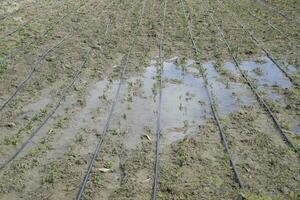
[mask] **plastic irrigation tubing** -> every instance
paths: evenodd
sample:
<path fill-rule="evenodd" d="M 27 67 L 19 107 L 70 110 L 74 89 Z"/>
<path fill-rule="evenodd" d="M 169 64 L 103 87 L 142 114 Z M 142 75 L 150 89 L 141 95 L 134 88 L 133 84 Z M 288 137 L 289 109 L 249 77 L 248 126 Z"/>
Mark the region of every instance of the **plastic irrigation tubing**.
<path fill-rule="evenodd" d="M 18 93 L 31 78 L 33 74 L 38 66 L 44 60 L 46 56 L 56 48 L 60 46 L 61 44 L 71 35 L 67 34 L 56 44 L 44 52 L 38 59 L 31 67 L 31 69 L 25 78 L 25 79 L 20 82 L 17 87 L 13 93 L 0 107 L 0 112 L 3 111 L 3 110 L 8 104 Z"/>
<path fill-rule="evenodd" d="M 17 48 L 17 47 L 11 50 L 5 57 L 0 60 L 0 64 L 4 63 L 7 59 L 11 59 L 13 56 L 13 54 L 15 54 L 25 49 L 26 49 L 36 42 L 37 42 L 37 40 L 42 38 L 46 36 L 48 32 L 52 29 L 53 25 L 56 24 L 56 25 L 62 22 L 64 18 L 65 18 L 74 12 L 76 12 L 88 2 L 86 1 L 82 4 L 78 5 L 75 9 L 76 10 L 70 10 L 72 11 L 68 12 L 57 20 L 53 22 L 50 23 L 47 27 L 45 32 L 38 38 L 33 39 L 32 41 L 26 44 L 19 48 Z"/>
<path fill-rule="evenodd" d="M 300 11 L 300 7 L 299 9 L 295 4 L 294 6 L 296 7 L 292 7 L 288 5 L 287 4 L 288 7 L 287 8 L 292 10 L 288 10 L 290 11 L 293 10 L 297 12 L 299 12 Z M 272 4 L 272 3 L 265 0 L 262 0 L 267 4 Z M 273 6 L 277 8 L 279 7 L 275 6 Z M 284 1 L 287 2 L 289 1 Z"/>
<path fill-rule="evenodd" d="M 37 40 L 42 38 L 46 36 L 49 31 L 50 31 L 54 24 L 56 24 L 56 25 L 62 22 L 64 18 L 65 18 L 74 12 L 75 13 L 88 2 L 86 1 L 82 4 L 81 4 L 74 9 L 76 10 L 70 10 L 72 11 L 68 12 L 57 20 L 53 22 L 50 23 L 47 27 L 43 34 L 37 38 L 36 38 L 32 40 L 28 43 L 24 45 L 19 48 L 17 48 L 17 47 L 11 50 L 4 58 L 0 60 L 0 64 L 4 63 L 7 59 L 9 59 L 13 57 L 13 54 L 15 54 L 25 49 L 26 49 L 36 42 Z"/>
<path fill-rule="evenodd" d="M 287 136 L 283 130 L 282 127 L 276 117 L 267 104 L 256 90 L 254 86 L 253 86 L 248 78 L 248 76 L 240 67 L 238 63 L 237 59 L 234 55 L 234 53 L 231 48 L 227 40 L 225 35 L 215 20 L 213 16 L 213 14 L 209 13 L 212 20 L 212 21 L 218 30 L 226 46 L 228 51 L 232 58 L 236 67 L 248 85 L 256 97 L 259 103 L 266 109 L 269 114 L 275 125 L 279 131 L 282 137 L 282 138 L 287 144 L 290 147 L 300 156 L 300 152 L 290 139 Z"/>
<path fill-rule="evenodd" d="M 248 9 L 242 6 L 239 1 L 235 0 L 233 0 L 238 6 L 245 10 L 252 16 L 257 19 L 259 19 L 259 20 L 264 22 L 269 25 L 269 26 L 275 30 L 276 30 L 284 36 L 287 37 L 286 34 L 285 34 L 279 29 L 272 24 L 267 20 L 262 18 L 263 17 L 259 17 Z"/>
<path fill-rule="evenodd" d="M 39 18 L 39 17 L 47 14 L 47 12 L 41 12 L 41 13 L 33 17 L 17 27 L 17 28 L 13 30 L 8 33 L 7 33 L 2 36 L 0 36 L 0 40 L 2 40 L 9 36 L 13 35 L 15 33 L 20 30 L 24 27 L 25 27 L 31 22 L 34 20 Z M 64 3 L 64 1 L 61 2 L 57 5 L 56 5 L 51 8 L 48 9 L 55 9 L 62 6 Z"/>
<path fill-rule="evenodd" d="M 292 84 L 297 85 L 298 85 L 294 80 L 288 73 L 273 57 L 270 52 L 263 47 L 261 46 L 259 41 L 244 25 L 237 19 L 236 15 L 228 10 L 226 10 L 223 4 L 218 0 L 216 1 L 221 5 L 223 9 L 227 11 L 227 12 L 242 28 L 248 35 L 249 33 L 249 35 L 251 39 L 257 47 L 261 49 L 272 62 L 290 81 Z"/>
<path fill-rule="evenodd" d="M 122 70 L 120 74 L 120 77 L 118 86 L 113 102 L 111 109 L 107 117 L 105 125 L 103 129 L 101 137 L 98 142 L 95 149 L 93 156 L 88 165 L 88 167 L 82 182 L 80 186 L 80 188 L 76 196 L 76 200 L 81 200 L 84 193 L 90 176 L 92 171 L 93 166 L 99 154 L 106 135 L 111 121 L 112 115 L 116 107 L 124 77 L 128 63 L 129 57 L 131 56 L 132 50 L 136 43 L 138 33 L 140 29 L 144 13 L 146 1 L 148 0 L 143 0 L 143 3 L 137 28 L 136 29 L 133 35 L 133 39 L 132 40 L 129 48 L 124 58 L 121 66 Z"/>
<path fill-rule="evenodd" d="M 158 114 L 157 112 L 156 129 L 156 142 L 155 161 L 154 172 L 153 185 L 152 200 L 156 200 L 157 198 L 158 186 L 158 182 L 160 167 L 160 143 L 161 123 L 161 114 L 162 94 L 162 78 L 164 62 L 164 35 L 165 23 L 167 6 L 168 0 L 164 0 L 163 11 L 163 17 L 161 23 L 161 35 L 159 47 L 159 67 L 160 65 L 159 74 L 159 97 L 157 106 Z"/>
<path fill-rule="evenodd" d="M 39 65 L 45 58 L 46 56 L 56 48 L 60 46 L 67 38 L 71 38 L 78 30 L 77 30 L 73 32 L 73 33 L 65 35 L 62 40 L 61 40 L 55 45 L 49 49 L 44 52 L 42 56 L 38 58 L 37 62 L 34 63 L 31 67 L 31 69 L 27 75 L 24 80 L 21 81 L 18 85 L 16 89 L 12 94 L 0 107 L 0 113 L 8 104 L 18 93 L 31 78 L 36 69 Z M 93 9 L 97 9 L 97 8 L 100 4 L 99 2 L 97 6 L 93 7 Z M 109 5 L 113 2 L 112 0 Z M 91 9 L 89 13 L 92 11 Z"/>
<path fill-rule="evenodd" d="M 80 66 L 78 70 L 73 77 L 72 81 L 69 84 L 64 90 L 61 96 L 57 102 L 54 108 L 47 116 L 39 125 L 34 131 L 32 131 L 29 138 L 17 149 L 13 155 L 0 166 L 0 170 L 2 170 L 12 161 L 16 158 L 31 141 L 32 139 L 39 131 L 48 121 L 53 115 L 60 106 L 68 92 L 69 92 L 71 88 L 74 84 L 76 80 L 77 80 L 85 65 L 90 54 L 91 50 L 91 48 L 89 48 L 86 53 L 85 57 Z"/>
<path fill-rule="evenodd" d="M 284 18 L 288 21 L 292 23 L 297 24 L 298 27 L 300 24 L 299 22 L 295 21 L 291 18 L 287 16 L 288 15 L 284 13 L 277 8 L 277 7 L 269 5 L 268 4 L 267 6 L 265 1 L 258 0 L 259 3 L 268 9 L 273 11 Z"/>
<path fill-rule="evenodd" d="M 281 30 L 280 29 L 276 27 L 271 23 L 267 20 L 263 19 L 264 18 L 259 17 L 248 9 L 247 8 L 243 8 L 243 6 L 238 2 L 240 1 L 234 0 L 233 0 L 236 4 L 247 12 L 253 17 L 263 22 L 273 29 L 275 30 L 288 40 L 289 40 L 291 46 L 296 46 L 294 47 L 300 48 L 300 46 L 298 44 L 294 44 L 294 43 L 290 37 Z"/>
<path fill-rule="evenodd" d="M 59 107 L 64 99 L 66 95 L 75 82 L 78 78 L 83 68 L 84 68 L 91 51 L 91 48 L 88 48 L 84 59 L 80 66 L 79 70 L 77 72 L 74 76 L 71 82 L 65 89 L 59 100 L 56 105 L 52 111 L 37 128 L 32 132 L 30 136 L 21 146 L 13 155 L 0 166 L 0 170 L 4 169 L 7 165 L 19 155 L 26 146 L 30 143 L 32 139 L 38 132 L 47 122 L 53 115 Z M 105 34 L 107 34 L 108 29 L 111 22 L 111 19 L 109 19 L 109 20 Z M 112 0 L 111 3 L 113 2 Z"/>
<path fill-rule="evenodd" d="M 217 114 L 217 110 L 214 105 L 213 103 L 213 99 L 211 95 L 211 92 L 208 87 L 208 80 L 205 74 L 202 72 L 201 74 L 204 79 L 204 83 L 208 97 L 210 102 L 210 106 L 217 126 L 219 130 L 219 132 L 225 151 L 229 157 L 231 167 L 235 176 L 235 180 L 239 185 L 241 189 L 244 189 L 244 184 L 240 176 L 236 167 L 235 162 L 232 157 L 230 152 L 227 140 L 222 127 L 219 119 Z M 183 0 L 181 0 L 181 3 L 185 18 L 188 24 L 187 25 L 189 37 L 192 43 L 192 46 L 196 55 L 199 55 L 199 51 L 193 36 L 191 28 L 189 22 L 189 18 L 186 13 L 186 10 L 184 5 Z M 200 62 L 198 60 L 199 64 L 200 66 Z"/>

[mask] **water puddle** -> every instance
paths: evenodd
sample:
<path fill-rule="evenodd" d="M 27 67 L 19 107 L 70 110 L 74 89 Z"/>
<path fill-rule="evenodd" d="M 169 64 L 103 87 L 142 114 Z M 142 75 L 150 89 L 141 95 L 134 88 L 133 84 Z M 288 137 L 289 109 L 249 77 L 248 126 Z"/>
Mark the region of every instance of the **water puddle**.
<path fill-rule="evenodd" d="M 257 81 L 257 83 L 260 87 L 265 86 L 277 86 L 281 88 L 289 88 L 293 86 L 292 84 L 283 74 L 274 64 L 271 60 L 265 57 L 263 57 L 260 62 L 254 61 L 246 61 L 242 62 L 240 66 L 244 70 L 246 70 L 249 76 Z M 293 67 L 291 66 L 289 67 L 289 71 L 293 71 Z"/>
<path fill-rule="evenodd" d="M 50 102 L 51 101 L 49 97 L 45 96 L 42 96 L 44 97 L 35 102 L 31 103 L 29 103 L 22 108 L 22 112 L 21 113 L 17 118 L 18 123 L 27 123 L 25 122 L 31 119 L 38 113 L 42 110 L 45 110 L 47 106 Z"/>
<path fill-rule="evenodd" d="M 105 115 L 109 106 L 107 105 L 111 98 L 116 87 L 116 84 L 111 84 L 106 80 L 102 80 L 97 82 L 92 86 L 90 88 L 85 97 L 85 104 L 83 108 L 79 106 L 75 106 L 75 110 L 72 111 L 72 115 L 70 119 L 69 125 L 61 131 L 64 134 L 57 134 L 55 141 L 56 141 L 53 145 L 54 150 L 52 153 L 52 158 L 61 157 L 63 153 L 67 151 L 68 147 L 76 142 L 76 134 L 78 134 L 84 130 L 92 130 L 93 134 L 97 134 L 101 133 L 104 121 L 101 117 L 101 119 L 97 118 L 97 113 L 103 111 L 104 116 Z"/>
<path fill-rule="evenodd" d="M 248 106 L 254 103 L 256 100 L 250 91 L 248 91 L 246 85 L 239 83 L 230 81 L 221 76 L 216 70 L 213 62 L 209 62 L 203 65 L 206 68 L 207 72 L 207 77 L 212 90 L 215 96 L 216 102 L 220 116 L 224 116 L 239 109 L 241 105 L 242 106 Z M 232 64 L 227 66 L 232 67 Z"/>
<path fill-rule="evenodd" d="M 46 106 L 49 102 L 50 101 L 48 97 L 45 97 L 36 102 L 29 104 L 27 104 L 27 105 L 23 107 L 23 112 L 28 113 L 35 112 L 39 111 L 45 107 L 46 107 Z"/>
<path fill-rule="evenodd" d="M 172 61 L 164 62 L 162 97 L 161 126 L 162 130 L 162 146 L 170 144 L 186 136 L 199 133 L 199 126 L 204 124 L 207 120 L 212 118 L 208 97 L 203 78 L 199 74 L 197 66 L 193 60 L 187 60 L 185 64 L 181 65 L 176 64 L 176 60 Z M 158 90 L 157 62 L 152 60 L 150 64 L 141 75 L 132 76 L 126 79 L 121 89 L 120 97 L 116 108 L 114 112 L 109 132 L 113 135 L 118 135 L 124 145 L 128 149 L 134 149 L 141 141 L 145 137 L 153 142 L 155 138 L 157 106 Z M 72 114 L 69 126 L 62 130 L 63 134 L 59 134 L 55 140 L 54 148 L 59 152 L 65 152 L 61 149 L 67 149 L 69 145 L 75 142 L 75 134 L 84 128 L 88 128 L 94 132 L 101 133 L 103 127 L 118 85 L 118 80 L 110 82 L 102 79 L 89 88 L 85 98 L 85 103 L 84 107 L 77 106 Z M 246 84 L 231 80 L 226 76 L 220 74 L 216 69 L 212 61 L 204 64 L 203 66 L 206 70 L 209 86 L 213 93 L 220 116 L 223 117 L 244 107 L 254 104 L 257 101 L 251 91 Z M 291 83 L 283 77 L 278 69 L 267 62 L 259 62 L 246 61 L 242 63 L 243 70 L 247 70 L 252 78 L 257 79 L 260 88 L 275 85 L 280 88 L 291 87 Z M 239 76 L 239 74 L 232 63 L 225 63 L 224 68 L 234 75 Z M 275 92 L 271 91 L 268 96 L 275 101 L 281 101 L 282 96 Z M 29 109 L 41 107 L 47 103 L 47 100 L 42 100 L 34 105 L 30 105 Z M 255 72 L 259 67 L 262 71 L 261 73 Z"/>
<path fill-rule="evenodd" d="M 187 63 L 185 67 L 178 66 L 173 63 L 164 62 L 163 84 L 162 111 L 161 121 L 163 133 L 163 143 L 169 144 L 184 137 L 189 134 L 196 133 L 198 126 L 206 121 L 211 116 L 210 113 L 208 97 L 204 85 L 203 79 L 198 76 L 197 69 L 191 67 L 190 63 Z"/>
<path fill-rule="evenodd" d="M 249 77 L 254 80 L 257 85 L 259 90 L 264 92 L 267 97 L 271 100 L 279 103 L 286 106 L 284 99 L 284 95 L 279 91 L 283 91 L 284 89 L 293 87 L 293 85 L 276 66 L 271 60 L 266 57 L 263 57 L 256 61 L 247 61 L 241 62 L 240 67 L 245 70 Z M 224 68 L 228 70 L 235 75 L 239 76 L 239 74 L 235 67 L 233 63 L 225 63 Z M 288 73 L 296 73 L 296 68 L 291 65 L 286 65 Z"/>
<path fill-rule="evenodd" d="M 299 136 L 300 136 L 300 124 L 295 124 L 297 125 L 294 125 L 291 129 L 292 132 Z"/>
<path fill-rule="evenodd" d="M 199 126 L 203 124 L 212 117 L 208 98 L 203 79 L 199 75 L 198 70 L 192 60 L 187 60 L 186 64 L 182 65 L 176 65 L 175 62 L 164 62 L 162 97 L 161 126 L 162 128 L 162 143 L 166 145 L 170 144 L 188 135 L 197 133 Z M 133 86 L 138 85 L 140 92 L 134 92 L 141 95 L 133 95 L 131 101 L 132 109 L 126 110 L 128 107 L 125 100 L 118 110 L 119 114 L 126 113 L 127 116 L 125 121 L 121 123 L 121 129 L 125 131 L 128 135 L 124 141 L 125 146 L 129 148 L 134 148 L 140 141 L 143 135 L 147 134 L 153 137 L 155 132 L 158 91 L 157 79 L 156 62 L 152 61 L 150 66 L 146 68 L 144 73 L 140 76 L 131 78 L 127 80 L 127 90 L 129 85 Z M 214 92 L 218 106 L 218 110 L 221 116 L 224 116 L 245 106 L 251 105 L 256 100 L 246 88 L 244 85 L 237 83 L 230 83 L 229 87 L 221 81 L 221 77 L 218 72 L 214 69 L 213 62 L 205 63 L 205 65 L 210 83 L 210 87 Z"/>

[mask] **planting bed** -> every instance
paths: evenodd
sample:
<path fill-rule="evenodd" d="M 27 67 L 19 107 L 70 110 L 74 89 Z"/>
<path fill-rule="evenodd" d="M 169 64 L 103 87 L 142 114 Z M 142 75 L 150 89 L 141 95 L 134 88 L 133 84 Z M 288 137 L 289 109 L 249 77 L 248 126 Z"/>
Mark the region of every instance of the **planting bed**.
<path fill-rule="evenodd" d="M 300 39 L 299 34 L 300 2 L 293 0 L 282 1 L 278 0 L 153 0 L 58 0 L 52 1 L 30 0 L 5 0 L 0 2 L 0 194 L 0 200 L 29 199 L 67 200 L 72 199 L 154 199 L 300 199 Z"/>

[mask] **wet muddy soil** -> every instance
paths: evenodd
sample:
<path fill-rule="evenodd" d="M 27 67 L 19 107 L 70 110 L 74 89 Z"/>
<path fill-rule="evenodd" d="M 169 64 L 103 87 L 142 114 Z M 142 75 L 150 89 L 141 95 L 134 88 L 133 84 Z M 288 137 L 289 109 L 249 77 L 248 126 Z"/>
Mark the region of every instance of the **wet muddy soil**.
<path fill-rule="evenodd" d="M 296 1 L 262 0 L 222 1 L 192 0 L 158 1 L 141 0 L 85 1 L 77 0 L 55 1 L 7 1 L 0 2 L 0 130 L 0 199 L 52 199 L 68 200 L 76 198 L 97 144 L 101 141 L 101 147 L 93 166 L 81 199 L 152 199 L 154 187 L 158 114 L 160 112 L 158 191 L 155 199 L 165 200 L 170 199 L 300 199 L 300 115 L 299 30 L 298 21 L 300 4 Z M 239 186 L 232 165 L 232 160 L 245 187 Z M 228 145 L 228 152 L 221 137 L 220 127 L 224 132 Z M 283 133 L 294 146 L 294 149 L 283 137 Z M 166 2 L 164 30 L 162 24 Z M 269 109 L 259 100 L 255 91 L 265 103 Z M 220 118 L 218 127 L 214 113 Z M 158 107 L 161 89 L 161 109 Z M 274 117 L 280 126 L 275 126 Z M 198 50 L 195 54 L 194 44 Z M 91 48 L 90 54 L 85 53 Z"/>

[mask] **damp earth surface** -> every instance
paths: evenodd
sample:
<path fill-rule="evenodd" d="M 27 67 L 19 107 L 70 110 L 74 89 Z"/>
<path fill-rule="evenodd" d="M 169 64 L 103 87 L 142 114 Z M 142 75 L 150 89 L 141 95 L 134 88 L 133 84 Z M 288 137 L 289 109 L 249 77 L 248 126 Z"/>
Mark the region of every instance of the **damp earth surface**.
<path fill-rule="evenodd" d="M 0 3 L 0 200 L 37 199 L 54 200 L 85 199 L 89 200 L 156 199 L 162 200 L 173 199 L 247 199 L 252 200 L 289 199 L 300 199 L 300 72 L 299 1 L 263 0 L 211 0 L 177 0 L 173 1 L 121 0 L 71 0 L 59 1 L 5 0 Z M 84 191 L 80 197 L 80 188 Z"/>

